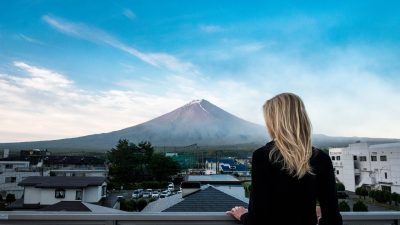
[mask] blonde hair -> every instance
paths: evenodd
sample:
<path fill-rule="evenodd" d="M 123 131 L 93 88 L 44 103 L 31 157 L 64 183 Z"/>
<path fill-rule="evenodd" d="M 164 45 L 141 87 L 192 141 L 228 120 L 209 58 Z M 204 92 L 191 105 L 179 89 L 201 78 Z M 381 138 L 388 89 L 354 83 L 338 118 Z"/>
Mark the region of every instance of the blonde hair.
<path fill-rule="evenodd" d="M 288 173 L 299 179 L 308 174 L 312 174 L 312 169 L 309 163 L 309 160 L 312 154 L 311 133 L 311 124 L 304 105 L 299 96 L 291 93 L 282 93 L 266 101 L 263 107 L 264 117 L 268 131 L 271 137 L 275 142 L 275 146 L 269 154 L 270 159 L 276 162 L 281 160 L 283 163 L 283 168 L 287 170 Z"/>

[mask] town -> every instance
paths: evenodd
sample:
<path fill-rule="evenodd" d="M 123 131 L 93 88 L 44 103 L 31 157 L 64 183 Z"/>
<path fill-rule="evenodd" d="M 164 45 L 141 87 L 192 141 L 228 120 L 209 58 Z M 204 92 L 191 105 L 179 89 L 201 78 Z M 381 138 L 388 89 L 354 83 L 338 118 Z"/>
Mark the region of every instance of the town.
<path fill-rule="evenodd" d="M 143 142 L 136 145 L 125 140 L 120 140 L 116 147 L 103 156 L 69 155 L 54 154 L 46 149 L 19 150 L 19 154 L 4 148 L 0 164 L 0 191 L 3 210 L 20 211 L 61 211 L 118 212 L 219 212 L 223 212 L 236 205 L 248 206 L 248 196 L 251 186 L 251 152 L 245 157 L 232 157 L 216 152 L 214 157 L 207 157 L 211 154 L 185 151 L 155 153 L 151 143 Z M 331 148 L 326 152 L 330 155 L 335 171 L 339 202 L 341 211 L 374 211 L 399 210 L 400 176 L 400 143 L 368 145 L 364 142 L 358 142 L 343 148 Z M 137 158 L 132 158 L 135 153 Z M 125 160 L 131 157 L 131 161 Z M 196 145 L 193 149 L 198 150 Z M 161 165 L 159 169 L 156 165 Z"/>

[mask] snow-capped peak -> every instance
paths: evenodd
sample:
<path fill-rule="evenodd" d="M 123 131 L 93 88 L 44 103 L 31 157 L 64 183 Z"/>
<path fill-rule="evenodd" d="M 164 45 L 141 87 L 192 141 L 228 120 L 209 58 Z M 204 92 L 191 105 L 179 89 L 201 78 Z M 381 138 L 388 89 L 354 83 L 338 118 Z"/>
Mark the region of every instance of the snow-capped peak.
<path fill-rule="evenodd" d="M 199 104 L 204 100 L 202 99 L 200 100 L 192 100 L 192 101 L 188 103 L 188 105 Z"/>
<path fill-rule="evenodd" d="M 200 104 L 205 100 L 203 99 L 199 100 L 193 100 L 186 105 L 187 106 L 198 105 L 201 109 L 207 113 L 209 112 Z"/>

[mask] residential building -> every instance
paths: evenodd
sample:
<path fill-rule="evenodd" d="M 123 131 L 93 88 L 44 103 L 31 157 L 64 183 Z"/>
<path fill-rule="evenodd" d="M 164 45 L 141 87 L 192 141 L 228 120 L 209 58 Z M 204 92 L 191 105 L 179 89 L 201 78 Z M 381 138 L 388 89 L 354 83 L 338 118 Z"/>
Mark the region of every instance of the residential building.
<path fill-rule="evenodd" d="M 52 169 L 48 171 L 49 175 L 56 176 L 89 176 L 87 177 L 94 176 L 107 177 L 108 175 L 108 170 L 106 169 Z"/>
<path fill-rule="evenodd" d="M 73 201 L 89 203 L 99 203 L 102 199 L 106 197 L 106 191 L 107 185 L 105 177 L 72 177 L 50 176 L 36 176 L 32 177 L 28 177 L 18 184 L 24 188 L 23 198 L 9 208 L 14 209 L 24 209 L 28 208 L 33 209 L 39 209 L 62 202 L 69 202 Z"/>
<path fill-rule="evenodd" d="M 343 148 L 333 148 L 329 149 L 329 154 L 331 158 L 337 180 L 341 182 L 345 185 L 346 190 L 353 191 L 358 187 L 363 186 L 370 189 L 377 189 L 400 193 L 400 142 L 396 143 L 369 145 L 366 143 L 357 143 L 351 144 L 347 147 Z"/>
<path fill-rule="evenodd" d="M 23 195 L 23 187 L 19 186 L 18 187 L 18 183 L 28 177 L 33 176 L 40 176 L 41 172 L 40 168 L 31 168 L 29 161 L 0 161 L 0 194 L 2 194 L 3 198 L 8 194 L 14 194 L 17 199 Z M 3 160 L 8 160 L 7 159 L 1 159 Z"/>
<path fill-rule="evenodd" d="M 142 212 L 225 212 L 236 206 L 248 207 L 248 203 L 237 198 L 225 192 L 218 189 L 213 186 L 207 185 L 202 185 L 198 182 L 183 182 L 181 187 L 182 189 L 182 195 L 175 195 L 158 200 L 150 203 Z"/>

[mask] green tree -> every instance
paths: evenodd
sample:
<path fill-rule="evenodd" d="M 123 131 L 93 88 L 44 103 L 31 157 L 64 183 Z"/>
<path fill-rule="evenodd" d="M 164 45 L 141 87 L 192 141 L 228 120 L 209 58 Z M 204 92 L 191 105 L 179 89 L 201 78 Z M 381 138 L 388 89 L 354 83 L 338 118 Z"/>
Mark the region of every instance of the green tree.
<path fill-rule="evenodd" d="M 370 192 L 369 190 L 368 196 L 374 201 L 375 200 L 375 196 L 376 192 L 375 190 L 371 190 Z"/>
<path fill-rule="evenodd" d="M 166 155 L 160 154 L 153 154 L 150 160 L 149 167 L 150 170 L 153 177 L 158 181 L 168 181 L 172 175 L 174 175 L 180 171 L 180 167 L 179 163 L 174 160 L 173 158 L 165 156 Z"/>
<path fill-rule="evenodd" d="M 243 185 L 245 192 L 245 196 L 248 197 L 250 196 L 251 189 L 252 187 L 251 182 L 246 182 L 241 184 Z"/>
<path fill-rule="evenodd" d="M 386 195 L 385 197 L 384 191 L 379 190 L 375 190 L 374 193 L 374 197 L 372 198 L 376 199 L 374 200 L 380 203 L 384 203 L 387 202 Z"/>
<path fill-rule="evenodd" d="M 397 199 L 397 203 L 400 203 L 400 194 L 399 194 Z"/>
<path fill-rule="evenodd" d="M 139 142 L 137 146 L 139 151 L 144 154 L 144 158 L 143 159 L 146 164 L 149 164 L 154 152 L 154 149 L 150 142 L 146 141 Z"/>
<path fill-rule="evenodd" d="M 357 202 L 353 204 L 353 211 L 356 212 L 361 212 L 368 211 L 368 208 L 366 204 L 362 201 L 358 200 Z"/>
<path fill-rule="evenodd" d="M 390 205 L 392 203 L 391 198 L 391 193 L 387 191 L 382 191 L 383 193 L 384 202 L 389 202 Z"/>
<path fill-rule="evenodd" d="M 129 200 L 125 199 L 121 201 L 120 205 L 120 209 L 126 211 L 137 211 L 137 202 L 135 200 L 131 199 Z"/>
<path fill-rule="evenodd" d="M 337 191 L 345 191 L 345 187 L 343 183 L 338 182 L 337 184 L 336 182 L 336 187 Z"/>
<path fill-rule="evenodd" d="M 350 211 L 350 207 L 347 202 L 343 201 L 340 201 L 339 206 L 339 210 L 342 212 L 348 212 Z"/>
<path fill-rule="evenodd" d="M 140 211 L 141 211 L 147 206 L 148 202 L 144 199 L 139 199 L 137 202 L 137 210 Z"/>
<path fill-rule="evenodd" d="M 368 197 L 368 191 L 367 189 L 363 187 L 358 187 L 360 188 L 356 188 L 355 192 L 357 196 L 358 195 L 360 198 L 361 196 L 365 198 L 367 195 Z"/>
<path fill-rule="evenodd" d="M 15 201 L 16 199 L 14 194 L 10 194 L 10 193 L 6 195 L 6 202 L 9 204 Z"/>
<path fill-rule="evenodd" d="M 400 196 L 398 193 L 394 192 L 391 194 L 391 201 L 393 201 L 397 207 L 398 203 Z"/>
<path fill-rule="evenodd" d="M 115 186 L 117 188 L 121 185 L 125 185 L 140 180 L 142 170 L 141 161 L 143 157 L 138 153 L 138 149 L 136 145 L 132 143 L 125 139 L 120 139 L 116 147 L 107 152 L 107 158 L 110 164 L 109 169 L 110 180 L 112 184 L 111 186 Z"/>

